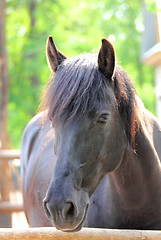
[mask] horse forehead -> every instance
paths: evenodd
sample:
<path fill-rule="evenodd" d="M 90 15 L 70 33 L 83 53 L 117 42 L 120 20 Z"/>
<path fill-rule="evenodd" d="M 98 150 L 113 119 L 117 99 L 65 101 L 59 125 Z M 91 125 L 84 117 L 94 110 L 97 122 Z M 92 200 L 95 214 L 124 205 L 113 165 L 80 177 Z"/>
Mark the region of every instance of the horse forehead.
<path fill-rule="evenodd" d="M 90 126 L 92 121 L 90 118 L 85 115 L 81 116 L 78 120 L 74 121 L 74 120 L 66 124 L 65 125 L 64 121 L 59 121 L 59 122 L 56 127 L 55 125 L 56 133 L 60 133 L 64 135 L 71 136 L 76 134 L 74 133 L 78 133 L 83 132 L 83 130 L 89 129 Z"/>

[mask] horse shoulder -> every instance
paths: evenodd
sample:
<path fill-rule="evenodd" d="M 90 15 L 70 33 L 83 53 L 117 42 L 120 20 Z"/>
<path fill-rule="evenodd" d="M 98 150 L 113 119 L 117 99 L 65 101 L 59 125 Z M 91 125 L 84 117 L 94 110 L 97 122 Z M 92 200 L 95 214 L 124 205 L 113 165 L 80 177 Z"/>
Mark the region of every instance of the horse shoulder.
<path fill-rule="evenodd" d="M 34 146 L 37 140 L 39 134 L 43 131 L 44 131 L 43 126 L 45 122 L 46 125 L 46 121 L 42 119 L 46 119 L 44 117 L 44 113 L 42 112 L 33 117 L 27 125 L 23 133 L 21 141 L 21 154 L 20 158 L 21 162 L 21 173 L 22 177 L 24 177 L 29 160 L 32 153 L 33 146 Z"/>

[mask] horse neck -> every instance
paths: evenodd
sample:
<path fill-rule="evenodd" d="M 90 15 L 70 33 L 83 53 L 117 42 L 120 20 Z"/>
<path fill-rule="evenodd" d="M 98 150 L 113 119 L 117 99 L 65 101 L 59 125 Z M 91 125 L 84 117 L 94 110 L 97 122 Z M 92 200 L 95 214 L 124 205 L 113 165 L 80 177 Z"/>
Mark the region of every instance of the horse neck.
<path fill-rule="evenodd" d="M 124 156 L 120 165 L 114 172 L 109 174 L 110 185 L 112 185 L 111 190 L 112 195 L 116 199 L 120 199 L 120 204 L 127 204 L 131 207 L 137 207 L 137 208 L 150 203 L 153 198 L 160 199 L 161 195 L 160 185 L 161 185 L 161 171 L 160 160 L 157 152 L 155 148 L 153 138 L 155 137 L 152 135 L 154 124 L 150 121 L 149 126 L 146 122 L 146 115 L 144 120 L 140 121 L 139 126 L 140 124 L 140 129 L 136 136 L 136 154 L 132 149 L 128 143 L 125 151 Z M 159 194 L 160 197 L 156 196 Z"/>

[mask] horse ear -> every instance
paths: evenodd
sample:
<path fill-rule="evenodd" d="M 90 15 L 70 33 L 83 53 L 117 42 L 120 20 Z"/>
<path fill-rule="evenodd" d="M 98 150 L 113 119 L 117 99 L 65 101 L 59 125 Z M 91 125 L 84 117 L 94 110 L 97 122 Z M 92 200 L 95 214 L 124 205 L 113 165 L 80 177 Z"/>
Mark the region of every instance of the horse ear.
<path fill-rule="evenodd" d="M 102 40 L 102 45 L 99 52 L 98 57 L 98 69 L 108 78 L 112 78 L 113 72 L 114 74 L 115 62 L 115 53 L 114 49 L 112 45 L 109 41 L 104 38 Z"/>
<path fill-rule="evenodd" d="M 57 49 L 54 43 L 52 36 L 49 36 L 47 42 L 46 48 L 46 52 L 48 64 L 51 70 L 54 72 L 58 69 L 57 68 L 67 57 Z"/>

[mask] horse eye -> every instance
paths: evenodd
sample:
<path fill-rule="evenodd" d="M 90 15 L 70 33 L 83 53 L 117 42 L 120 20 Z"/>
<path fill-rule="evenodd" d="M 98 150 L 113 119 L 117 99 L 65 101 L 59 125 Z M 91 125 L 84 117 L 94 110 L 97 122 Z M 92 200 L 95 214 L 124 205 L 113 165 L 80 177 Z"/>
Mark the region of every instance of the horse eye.
<path fill-rule="evenodd" d="M 108 118 L 108 114 L 105 114 L 101 115 L 97 121 L 97 123 L 102 124 L 106 124 Z"/>

